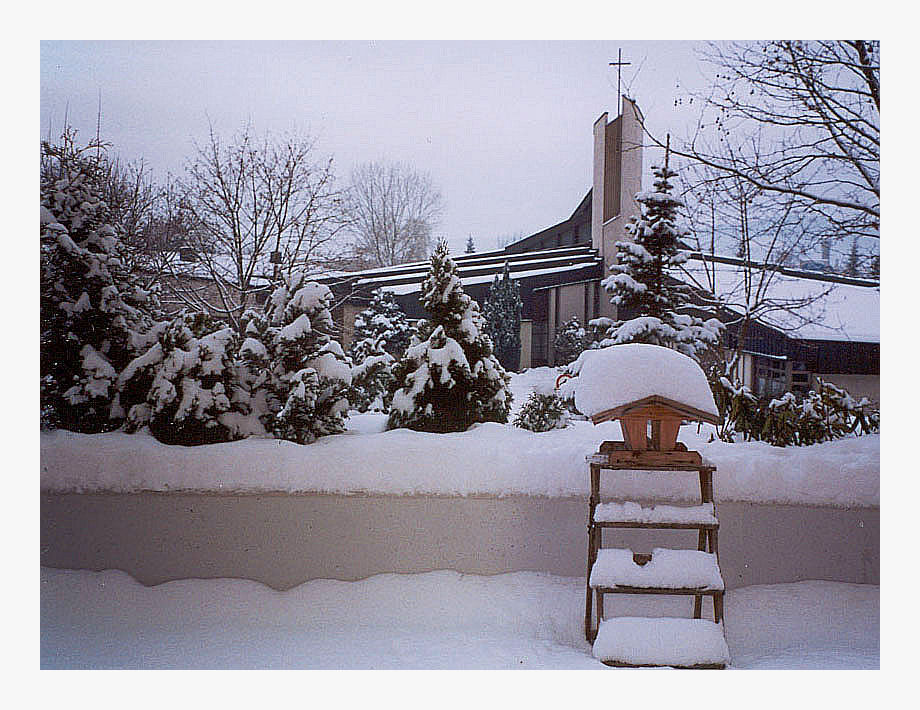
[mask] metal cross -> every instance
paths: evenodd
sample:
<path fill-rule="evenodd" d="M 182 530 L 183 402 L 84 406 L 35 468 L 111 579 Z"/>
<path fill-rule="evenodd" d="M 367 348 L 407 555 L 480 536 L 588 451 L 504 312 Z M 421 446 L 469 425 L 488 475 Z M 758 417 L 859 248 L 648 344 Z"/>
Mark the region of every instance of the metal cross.
<path fill-rule="evenodd" d="M 621 112 L 621 67 L 632 63 L 630 62 L 622 62 L 622 52 L 621 48 L 618 50 L 618 61 L 609 63 L 610 66 L 617 66 L 618 83 L 617 86 L 617 116 L 619 116 Z"/>

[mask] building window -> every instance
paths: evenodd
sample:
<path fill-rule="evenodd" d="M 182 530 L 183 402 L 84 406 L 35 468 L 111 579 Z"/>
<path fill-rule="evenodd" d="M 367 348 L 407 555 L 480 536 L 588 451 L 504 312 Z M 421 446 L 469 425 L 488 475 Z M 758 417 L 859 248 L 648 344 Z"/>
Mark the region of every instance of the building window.
<path fill-rule="evenodd" d="M 757 358 L 754 370 L 754 394 L 766 398 L 775 398 L 784 394 L 787 390 L 787 378 L 786 361 Z"/>

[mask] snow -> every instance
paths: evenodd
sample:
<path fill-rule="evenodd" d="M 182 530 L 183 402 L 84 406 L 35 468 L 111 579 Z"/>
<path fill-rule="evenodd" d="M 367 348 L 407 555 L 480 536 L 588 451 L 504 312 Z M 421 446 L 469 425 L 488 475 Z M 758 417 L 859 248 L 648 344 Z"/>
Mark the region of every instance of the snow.
<path fill-rule="evenodd" d="M 531 572 L 478 576 L 443 570 L 411 575 L 386 574 L 355 582 L 316 579 L 281 593 L 256 582 L 236 579 L 184 579 L 146 588 L 121 571 L 93 572 L 42 568 L 40 574 L 40 668 L 249 669 L 609 669 L 594 658 L 583 631 L 584 580 Z M 878 669 L 880 665 L 879 630 L 879 586 L 810 581 L 798 583 L 747 587 L 725 593 L 725 635 L 731 658 L 729 669 Z M 682 597 L 607 595 L 605 602 L 607 616 L 689 617 L 692 601 Z"/>
<path fill-rule="evenodd" d="M 581 355 L 577 381 L 575 385 L 575 402 L 578 410 L 589 416 L 653 395 L 661 396 L 717 416 L 718 412 L 705 374 L 693 359 L 671 349 L 647 344 L 633 343 L 586 351 Z"/>
<path fill-rule="evenodd" d="M 728 647 L 724 638 L 722 627 L 707 619 L 621 617 L 606 620 L 600 625 L 592 654 L 600 660 L 618 661 L 635 665 L 666 665 L 687 666 L 707 664 L 728 664 L 730 660 Z"/>
<path fill-rule="evenodd" d="M 649 507 L 644 507 L 635 502 L 611 502 L 599 504 L 595 509 L 594 520 L 598 522 L 666 523 L 683 524 L 717 524 L 718 522 L 714 514 L 714 507 L 712 503 L 706 503 L 696 506 L 682 506 L 656 505 Z"/>
<path fill-rule="evenodd" d="M 796 277 L 776 272 L 765 283 L 760 299 L 777 303 L 793 303 L 818 298 L 816 302 L 792 313 L 773 308 L 758 319 L 763 322 L 790 332 L 793 337 L 821 340 L 880 343 L 880 288 L 876 286 L 860 286 Z M 740 313 L 744 310 L 744 269 L 737 265 L 689 260 L 681 268 L 680 278 L 692 285 L 702 284 L 708 287 L 709 279 L 714 275 L 716 295 L 724 298 L 727 306 Z M 760 276 L 755 281 L 753 288 L 760 288 Z"/>
<path fill-rule="evenodd" d="M 476 425 L 464 433 L 432 434 L 400 429 L 385 432 L 385 414 L 369 414 L 349 420 L 347 433 L 322 437 L 308 446 L 263 437 L 198 447 L 166 446 L 149 435 L 118 432 L 90 435 L 59 431 L 40 433 L 41 489 L 48 491 L 169 491 L 180 490 L 407 495 L 528 495 L 558 497 L 586 497 L 590 491 L 585 457 L 596 451 L 603 440 L 622 440 L 619 423 L 574 421 L 566 428 L 539 433 L 496 423 Z M 773 447 L 763 442 L 710 442 L 713 427 L 682 426 L 678 439 L 716 466 L 714 484 L 716 501 L 837 506 L 879 507 L 880 501 L 880 434 L 847 438 L 806 447 Z M 602 477 L 603 495 L 628 500 L 655 500 L 664 503 L 698 503 L 698 486 L 691 475 L 624 472 L 616 477 Z M 536 368 L 511 377 L 512 419 L 532 389 L 549 393 L 560 370 Z"/>
<path fill-rule="evenodd" d="M 554 274 L 571 271 L 575 271 L 589 267 L 591 263 L 579 263 L 568 266 L 556 266 L 525 271 L 511 272 L 512 281 L 548 274 Z M 420 292 L 421 283 L 417 281 L 410 283 L 391 285 L 381 285 L 381 289 L 397 295 L 405 295 Z M 463 287 L 478 284 L 491 283 L 494 279 L 495 274 L 480 276 L 462 277 L 462 271 L 460 281 Z M 396 280 L 405 277 L 399 276 L 391 280 Z"/>
<path fill-rule="evenodd" d="M 296 340 L 312 332 L 312 325 L 309 317 L 307 313 L 303 313 L 294 320 L 294 321 L 280 329 L 279 335 L 282 340 L 291 341 Z"/>
<path fill-rule="evenodd" d="M 724 590 L 724 583 L 714 554 L 696 550 L 653 548 L 651 560 L 643 566 L 634 562 L 632 551 L 627 549 L 605 548 L 599 550 L 597 559 L 591 571 L 590 582 L 591 587 L 614 587 L 621 586 L 646 588 L 661 587 L 672 589 L 689 588 L 699 588 L 713 590 Z"/>

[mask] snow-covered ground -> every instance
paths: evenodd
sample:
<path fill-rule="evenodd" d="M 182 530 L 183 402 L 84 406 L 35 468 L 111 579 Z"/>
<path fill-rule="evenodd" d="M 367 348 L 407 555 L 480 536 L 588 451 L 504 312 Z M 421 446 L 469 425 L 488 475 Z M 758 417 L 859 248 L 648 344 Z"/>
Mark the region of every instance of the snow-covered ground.
<path fill-rule="evenodd" d="M 41 664 L 42 668 L 603 669 L 583 636 L 584 579 L 525 572 L 485 577 L 442 571 L 411 575 L 380 575 L 355 582 L 316 579 L 281 593 L 254 581 L 185 579 L 146 588 L 121 571 L 92 572 L 41 568 Z M 619 424 L 576 421 L 565 429 L 537 434 L 508 425 L 485 424 L 457 434 L 428 434 L 404 430 L 386 431 L 382 414 L 352 415 L 347 433 L 323 438 L 308 446 L 263 438 L 203 447 L 165 446 L 146 434 L 83 435 L 60 431 L 40 435 L 42 491 L 265 491 L 403 494 L 587 496 L 586 457 L 605 439 L 621 439 Z M 726 636 L 734 669 L 879 668 L 879 587 L 820 581 L 787 584 L 745 587 L 726 592 Z M 711 428 L 684 427 L 679 438 L 717 466 L 716 500 L 844 506 L 879 506 L 880 436 L 846 439 L 810 447 L 781 449 L 757 442 L 734 444 L 710 441 Z M 682 502 L 694 500 L 694 486 L 637 472 L 618 477 L 617 489 L 603 492 L 627 498 Z M 667 597 L 612 597 L 607 598 L 607 615 L 689 616 L 688 599 Z M 538 367 L 511 378 L 516 411 L 532 389 L 551 391 L 558 371 Z"/>
<path fill-rule="evenodd" d="M 315 580 L 281 593 L 253 581 L 187 579 L 146 588 L 120 571 L 91 572 L 41 568 L 41 668 L 112 668 L 452 669 L 607 669 L 593 658 L 583 634 L 584 580 L 536 573 L 517 573 L 486 577 L 443 571 L 412 575 L 380 575 L 356 582 Z M 810 581 L 791 584 L 746 587 L 726 593 L 725 630 L 733 669 L 871 669 L 880 667 L 878 586 Z M 607 595 L 607 615 L 690 616 L 691 600 L 671 597 L 622 597 Z"/>
<path fill-rule="evenodd" d="M 574 421 L 566 428 L 537 434 L 508 424 L 484 423 L 461 433 L 435 434 L 406 430 L 385 431 L 385 417 L 379 413 L 351 416 L 346 434 L 324 437 L 307 446 L 266 438 L 195 447 L 168 446 L 145 434 L 112 433 L 90 436 L 61 431 L 41 434 L 41 488 L 47 491 L 205 491 L 361 493 L 385 494 L 585 496 L 589 493 L 585 459 L 605 439 L 623 439 L 617 421 L 594 425 L 587 421 Z M 880 435 L 849 438 L 807 447 L 776 448 L 762 442 L 728 443 L 709 441 L 712 428 L 683 426 L 678 438 L 716 465 L 716 500 L 763 503 L 874 507 L 879 505 Z M 690 501 L 697 492 L 682 479 L 629 473 L 617 477 L 617 488 L 604 491 L 611 495 L 676 502 Z M 552 368 L 536 368 L 511 377 L 515 409 L 522 405 L 533 388 L 550 392 L 558 372 Z"/>

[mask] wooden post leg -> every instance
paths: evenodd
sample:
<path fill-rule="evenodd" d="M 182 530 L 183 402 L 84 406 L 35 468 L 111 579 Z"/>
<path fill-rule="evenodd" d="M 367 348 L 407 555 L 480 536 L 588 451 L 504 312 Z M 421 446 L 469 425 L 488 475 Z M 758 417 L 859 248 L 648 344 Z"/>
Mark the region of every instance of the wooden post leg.
<path fill-rule="evenodd" d="M 721 592 L 713 596 L 714 617 L 715 623 L 719 623 L 723 620 L 724 607 L 723 609 L 724 599 L 724 593 Z"/>
<path fill-rule="evenodd" d="M 604 618 L 604 599 L 603 592 L 597 590 L 597 625 L 598 629 Z M 596 633 L 594 635 L 596 638 Z"/>
<path fill-rule="evenodd" d="M 712 482 L 712 471 L 709 469 L 703 469 L 699 471 L 701 495 L 701 500 L 703 503 L 710 502 L 710 503 L 714 502 Z"/>
<path fill-rule="evenodd" d="M 596 550 L 594 546 L 594 533 L 593 526 L 589 524 L 588 531 L 587 572 L 586 575 L 586 598 L 585 621 L 585 630 L 586 640 L 592 641 L 592 590 L 590 586 L 590 576 L 593 565 L 596 558 Z"/>
<path fill-rule="evenodd" d="M 693 618 L 698 619 L 702 618 L 702 595 L 694 595 L 694 605 Z"/>

